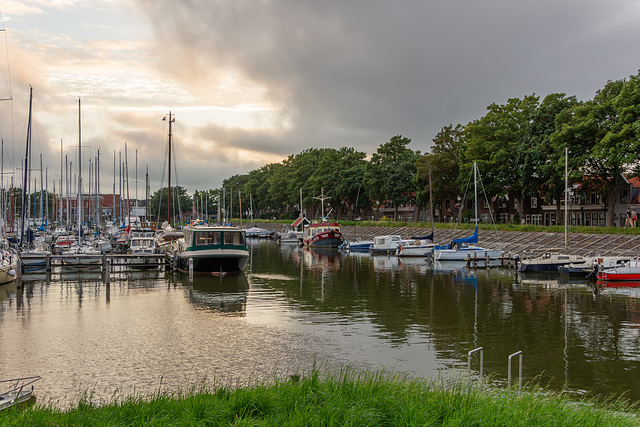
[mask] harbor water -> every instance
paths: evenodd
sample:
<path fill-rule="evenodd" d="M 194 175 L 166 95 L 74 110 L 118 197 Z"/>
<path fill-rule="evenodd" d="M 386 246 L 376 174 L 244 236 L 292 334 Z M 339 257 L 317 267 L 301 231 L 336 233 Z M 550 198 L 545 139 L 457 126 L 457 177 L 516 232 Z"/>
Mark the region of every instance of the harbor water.
<path fill-rule="evenodd" d="M 249 241 L 251 256 L 244 274 L 221 277 L 196 276 L 191 284 L 188 275 L 157 269 L 113 273 L 107 286 L 100 271 L 76 271 L 28 272 L 23 277 L 22 286 L 0 284 L 0 379 L 39 375 L 43 378 L 35 385 L 38 402 L 64 408 L 86 398 L 98 404 L 133 396 L 149 396 L 161 392 L 186 392 L 204 386 L 239 386 L 307 372 L 315 365 L 330 369 L 370 369 L 432 378 L 466 372 L 468 351 L 483 346 L 484 372 L 492 386 L 506 386 L 508 355 L 523 351 L 523 381 L 576 394 L 587 394 L 600 399 L 621 396 L 635 402 L 640 398 L 637 382 L 640 372 L 640 288 L 602 288 L 584 279 L 571 279 L 553 274 L 525 276 L 507 268 L 469 269 L 462 264 L 432 264 L 423 259 L 401 259 L 387 255 L 347 254 L 332 250 L 317 250 L 255 239 Z M 477 375 L 479 358 L 473 357 L 472 368 Z M 514 379 L 518 372 L 517 357 L 513 363 Z"/>

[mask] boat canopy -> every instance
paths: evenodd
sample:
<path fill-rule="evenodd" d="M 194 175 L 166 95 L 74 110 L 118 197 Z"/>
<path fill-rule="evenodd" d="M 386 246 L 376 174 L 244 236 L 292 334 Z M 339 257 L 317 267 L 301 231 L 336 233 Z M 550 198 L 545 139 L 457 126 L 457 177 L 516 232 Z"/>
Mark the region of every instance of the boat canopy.
<path fill-rule="evenodd" d="M 478 229 L 477 224 L 473 235 L 465 238 L 455 239 L 453 239 L 453 243 L 478 243 Z"/>
<path fill-rule="evenodd" d="M 433 241 L 434 235 L 433 231 L 431 234 L 424 236 L 411 236 L 411 239 L 418 240 L 426 240 Z"/>

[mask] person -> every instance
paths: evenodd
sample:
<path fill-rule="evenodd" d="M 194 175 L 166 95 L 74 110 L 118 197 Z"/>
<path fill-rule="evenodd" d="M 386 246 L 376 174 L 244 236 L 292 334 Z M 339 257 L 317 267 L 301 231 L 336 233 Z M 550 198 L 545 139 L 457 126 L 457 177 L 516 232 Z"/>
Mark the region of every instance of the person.
<path fill-rule="evenodd" d="M 635 209 L 633 209 L 631 215 L 631 223 L 632 221 L 631 227 L 634 228 L 636 227 L 637 223 L 637 215 Z"/>
<path fill-rule="evenodd" d="M 631 218 L 632 218 L 630 209 L 628 209 L 626 215 L 625 223 L 624 228 L 627 228 L 627 226 L 631 227 Z"/>

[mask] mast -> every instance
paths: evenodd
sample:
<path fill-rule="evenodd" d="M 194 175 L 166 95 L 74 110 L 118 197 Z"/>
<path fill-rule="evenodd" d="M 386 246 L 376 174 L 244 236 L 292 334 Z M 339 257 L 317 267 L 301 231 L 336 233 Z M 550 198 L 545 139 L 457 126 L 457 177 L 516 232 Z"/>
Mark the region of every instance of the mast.
<path fill-rule="evenodd" d="M 434 230 L 433 226 L 434 220 L 433 201 L 432 194 L 431 170 L 431 165 L 429 162 L 429 182 L 430 202 L 430 211 L 431 227 L 432 235 L 433 237 Z"/>
<path fill-rule="evenodd" d="M 145 221 L 149 221 L 148 212 L 150 205 L 149 201 L 150 195 L 149 175 L 148 172 L 148 164 L 146 168 L 145 185 L 145 198 L 146 202 L 145 209 Z"/>
<path fill-rule="evenodd" d="M 60 166 L 61 170 L 60 179 L 60 189 L 59 187 L 60 195 L 59 203 L 60 207 L 60 220 L 59 225 L 62 226 L 63 220 L 63 203 L 62 203 L 64 195 L 63 192 L 63 179 L 64 175 L 63 164 L 63 142 L 61 138 L 60 143 L 61 150 L 60 161 Z"/>
<path fill-rule="evenodd" d="M 128 225 L 127 228 L 130 229 L 131 227 L 130 204 L 129 187 L 128 162 L 128 155 L 127 144 L 125 141 L 125 178 L 126 186 L 127 208 L 127 221 Z"/>
<path fill-rule="evenodd" d="M 113 167 L 113 211 L 112 220 L 115 221 L 116 217 L 116 152 L 114 149 L 114 155 L 113 160 L 114 158 Z"/>
<path fill-rule="evenodd" d="M 83 217 L 82 194 L 82 172 L 81 141 L 81 101 L 78 97 L 78 105 L 79 109 L 78 118 L 79 127 L 78 132 L 78 236 L 79 248 L 83 247 L 82 246 L 82 221 Z"/>
<path fill-rule="evenodd" d="M 475 200 L 475 218 L 476 228 L 478 225 L 478 202 L 477 181 L 477 164 L 475 160 L 474 162 L 474 188 L 475 196 L 474 194 Z"/>
<path fill-rule="evenodd" d="M 96 167 L 96 196 L 97 206 L 98 222 L 97 227 L 98 225 L 98 230 L 100 230 L 101 222 L 101 199 L 100 190 L 99 171 L 100 151 L 99 147 L 97 152 Z"/>
<path fill-rule="evenodd" d="M 171 170 L 172 148 L 172 123 L 175 122 L 175 118 L 173 117 L 171 112 L 169 112 L 168 117 L 169 126 L 168 139 L 168 178 L 167 205 L 167 220 L 170 225 L 171 223 Z M 162 121 L 166 121 L 168 116 L 164 116 Z"/>
<path fill-rule="evenodd" d="M 564 244 L 564 252 L 567 253 L 568 231 L 567 227 L 568 221 L 568 201 L 569 203 L 568 196 L 568 147 L 565 147 L 565 212 L 564 229 L 565 233 Z"/>
<path fill-rule="evenodd" d="M 29 155 L 29 151 L 31 139 L 31 129 L 32 107 L 32 94 L 33 90 L 30 86 L 29 107 L 27 133 L 26 145 L 25 164 L 23 183 L 22 211 L 21 213 L 22 217 L 21 225 L 20 240 L 21 248 L 23 244 L 26 215 L 27 205 L 26 207 L 27 190 L 28 182 L 29 178 L 28 173 L 29 168 L 28 167 L 29 163 L 28 161 Z"/>

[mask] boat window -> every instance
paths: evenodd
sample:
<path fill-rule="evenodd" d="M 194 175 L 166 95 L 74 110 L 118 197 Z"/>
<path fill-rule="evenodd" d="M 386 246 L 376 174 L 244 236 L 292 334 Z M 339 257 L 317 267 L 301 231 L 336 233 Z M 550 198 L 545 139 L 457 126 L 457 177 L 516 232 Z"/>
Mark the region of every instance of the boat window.
<path fill-rule="evenodd" d="M 244 246 L 245 242 L 244 241 L 244 237 L 242 233 L 243 232 L 228 232 L 228 231 L 224 233 L 224 244 L 229 245 Z"/>
<path fill-rule="evenodd" d="M 216 245 L 220 244 L 221 239 L 220 232 L 216 231 L 200 231 L 196 233 L 196 246 Z"/>

